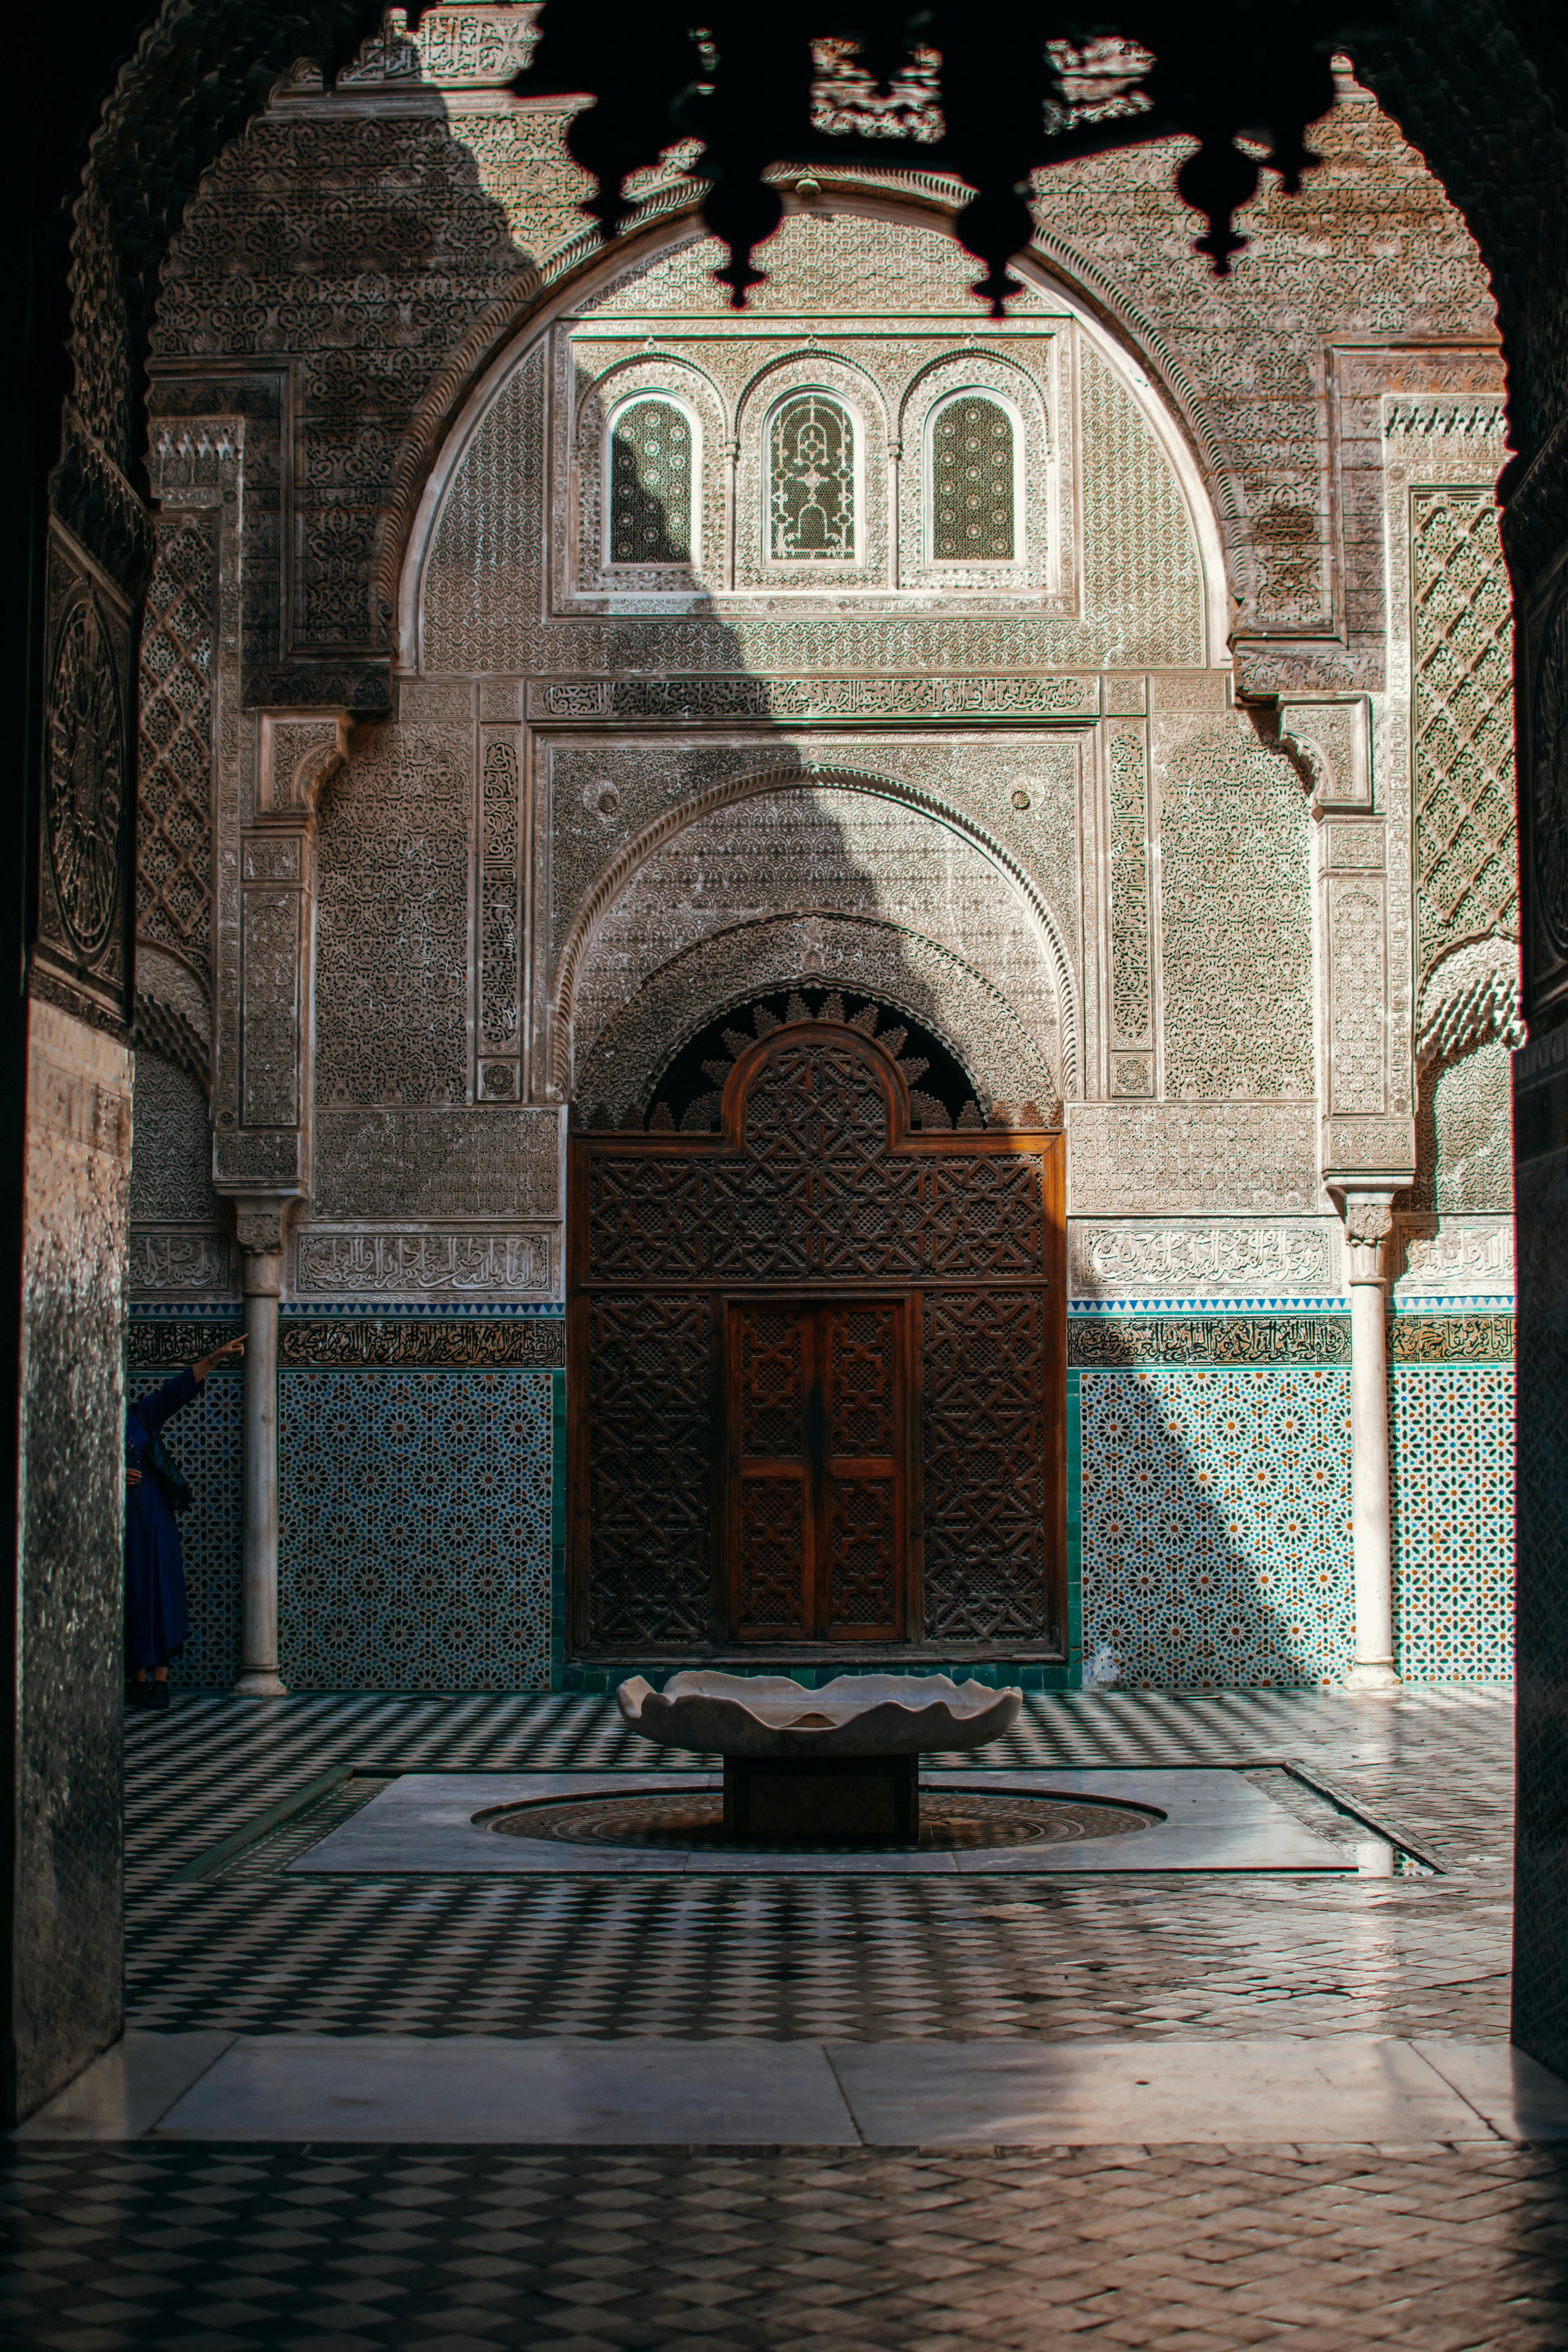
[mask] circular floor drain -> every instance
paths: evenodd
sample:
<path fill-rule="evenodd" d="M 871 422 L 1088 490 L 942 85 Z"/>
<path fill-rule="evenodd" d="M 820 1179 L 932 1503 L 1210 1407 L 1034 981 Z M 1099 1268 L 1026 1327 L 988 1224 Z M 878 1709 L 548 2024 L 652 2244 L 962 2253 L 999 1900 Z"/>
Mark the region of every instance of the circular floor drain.
<path fill-rule="evenodd" d="M 723 1828 L 721 1791 L 715 1790 L 668 1797 L 661 1795 L 615 1796 L 528 1804 L 480 1817 L 485 1826 L 500 1834 L 570 1843 L 648 1849 L 701 1849 L 789 1853 L 868 1850 L 865 1840 L 845 1838 L 784 1842 L 728 1836 Z M 1031 1799 L 976 1792 L 930 1791 L 922 1794 L 919 1849 L 925 1851 L 976 1850 L 1085 1842 L 1135 1833 L 1154 1825 L 1160 1815 L 1134 1807 L 1060 1798 Z"/>

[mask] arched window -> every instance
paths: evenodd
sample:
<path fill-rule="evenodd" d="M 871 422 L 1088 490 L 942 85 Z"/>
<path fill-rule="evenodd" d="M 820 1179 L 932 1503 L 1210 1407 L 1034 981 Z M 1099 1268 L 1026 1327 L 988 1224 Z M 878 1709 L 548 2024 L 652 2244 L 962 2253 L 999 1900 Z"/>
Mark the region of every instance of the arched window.
<path fill-rule="evenodd" d="M 957 562 L 1012 562 L 1015 556 L 1015 457 L 1013 420 L 999 402 L 966 393 L 938 410 L 932 427 L 932 560 L 939 563 Z"/>
<path fill-rule="evenodd" d="M 842 405 L 820 393 L 811 392 L 786 400 L 773 415 L 770 438 L 771 554 L 774 560 L 852 560 L 855 553 L 855 473 L 853 424 Z"/>
<path fill-rule="evenodd" d="M 648 397 L 631 404 L 616 415 L 612 434 L 610 560 L 613 564 L 686 564 L 691 562 L 693 458 L 693 430 L 689 417 L 672 401 Z"/>

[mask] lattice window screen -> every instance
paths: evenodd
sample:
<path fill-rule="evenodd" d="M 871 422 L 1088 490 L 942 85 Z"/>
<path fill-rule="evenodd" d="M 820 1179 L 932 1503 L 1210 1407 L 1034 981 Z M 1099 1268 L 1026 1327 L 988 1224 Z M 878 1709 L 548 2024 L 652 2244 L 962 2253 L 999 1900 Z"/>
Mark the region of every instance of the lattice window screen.
<path fill-rule="evenodd" d="M 933 559 L 938 562 L 1011 562 L 1015 554 L 1015 457 L 1013 420 L 996 402 L 966 394 L 939 411 L 932 431 Z"/>
<path fill-rule="evenodd" d="M 784 403 L 773 418 L 770 439 L 771 551 L 774 560 L 848 560 L 855 555 L 853 425 L 846 411 L 835 401 L 813 392 Z"/>
<path fill-rule="evenodd" d="M 612 436 L 611 489 L 611 562 L 616 564 L 668 564 L 690 562 L 694 436 L 689 418 L 672 402 L 647 398 L 626 407 L 616 419 Z"/>

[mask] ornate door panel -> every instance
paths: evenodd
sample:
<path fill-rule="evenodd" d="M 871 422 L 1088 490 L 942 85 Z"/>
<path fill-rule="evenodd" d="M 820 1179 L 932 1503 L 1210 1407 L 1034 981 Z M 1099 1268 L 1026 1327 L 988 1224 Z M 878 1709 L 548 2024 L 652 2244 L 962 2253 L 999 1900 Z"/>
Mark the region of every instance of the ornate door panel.
<path fill-rule="evenodd" d="M 727 1560 L 731 1628 L 739 1639 L 805 1640 L 814 1631 L 810 1603 L 815 1589 L 815 1520 L 808 1416 L 812 1399 L 812 1316 L 788 1306 L 731 1305 L 728 1309 L 730 1427 Z"/>
<path fill-rule="evenodd" d="M 911 1130 L 907 1079 L 890 1055 L 856 1028 L 825 1018 L 784 1024 L 738 1057 L 725 1080 L 720 1132 L 605 1132 L 574 1136 L 569 1215 L 571 1516 L 568 1641 L 576 1653 L 650 1663 L 777 1649 L 782 1659 L 879 1641 L 936 1653 L 1057 1660 L 1067 1654 L 1065 1226 L 1061 1136 L 1036 1129 Z"/>
<path fill-rule="evenodd" d="M 725 1556 L 729 1630 L 737 1641 L 895 1640 L 904 1635 L 908 1519 L 907 1304 L 902 1300 L 800 1304 L 731 1300 L 727 1309 L 729 1433 Z"/>

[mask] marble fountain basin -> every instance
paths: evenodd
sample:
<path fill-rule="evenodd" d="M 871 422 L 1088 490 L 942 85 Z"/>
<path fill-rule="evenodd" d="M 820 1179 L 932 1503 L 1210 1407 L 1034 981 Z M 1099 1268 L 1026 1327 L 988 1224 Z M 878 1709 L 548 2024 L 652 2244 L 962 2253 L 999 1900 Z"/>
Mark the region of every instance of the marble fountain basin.
<path fill-rule="evenodd" d="M 621 1684 L 616 1696 L 628 1727 L 655 1744 L 734 1758 L 891 1758 L 981 1747 L 1009 1730 L 1021 1710 L 1021 1694 L 1016 1689 L 999 1690 L 973 1680 L 960 1685 L 944 1675 L 847 1675 L 812 1690 L 785 1676 L 742 1676 L 705 1670 L 676 1674 L 658 1693 L 642 1677 Z"/>

